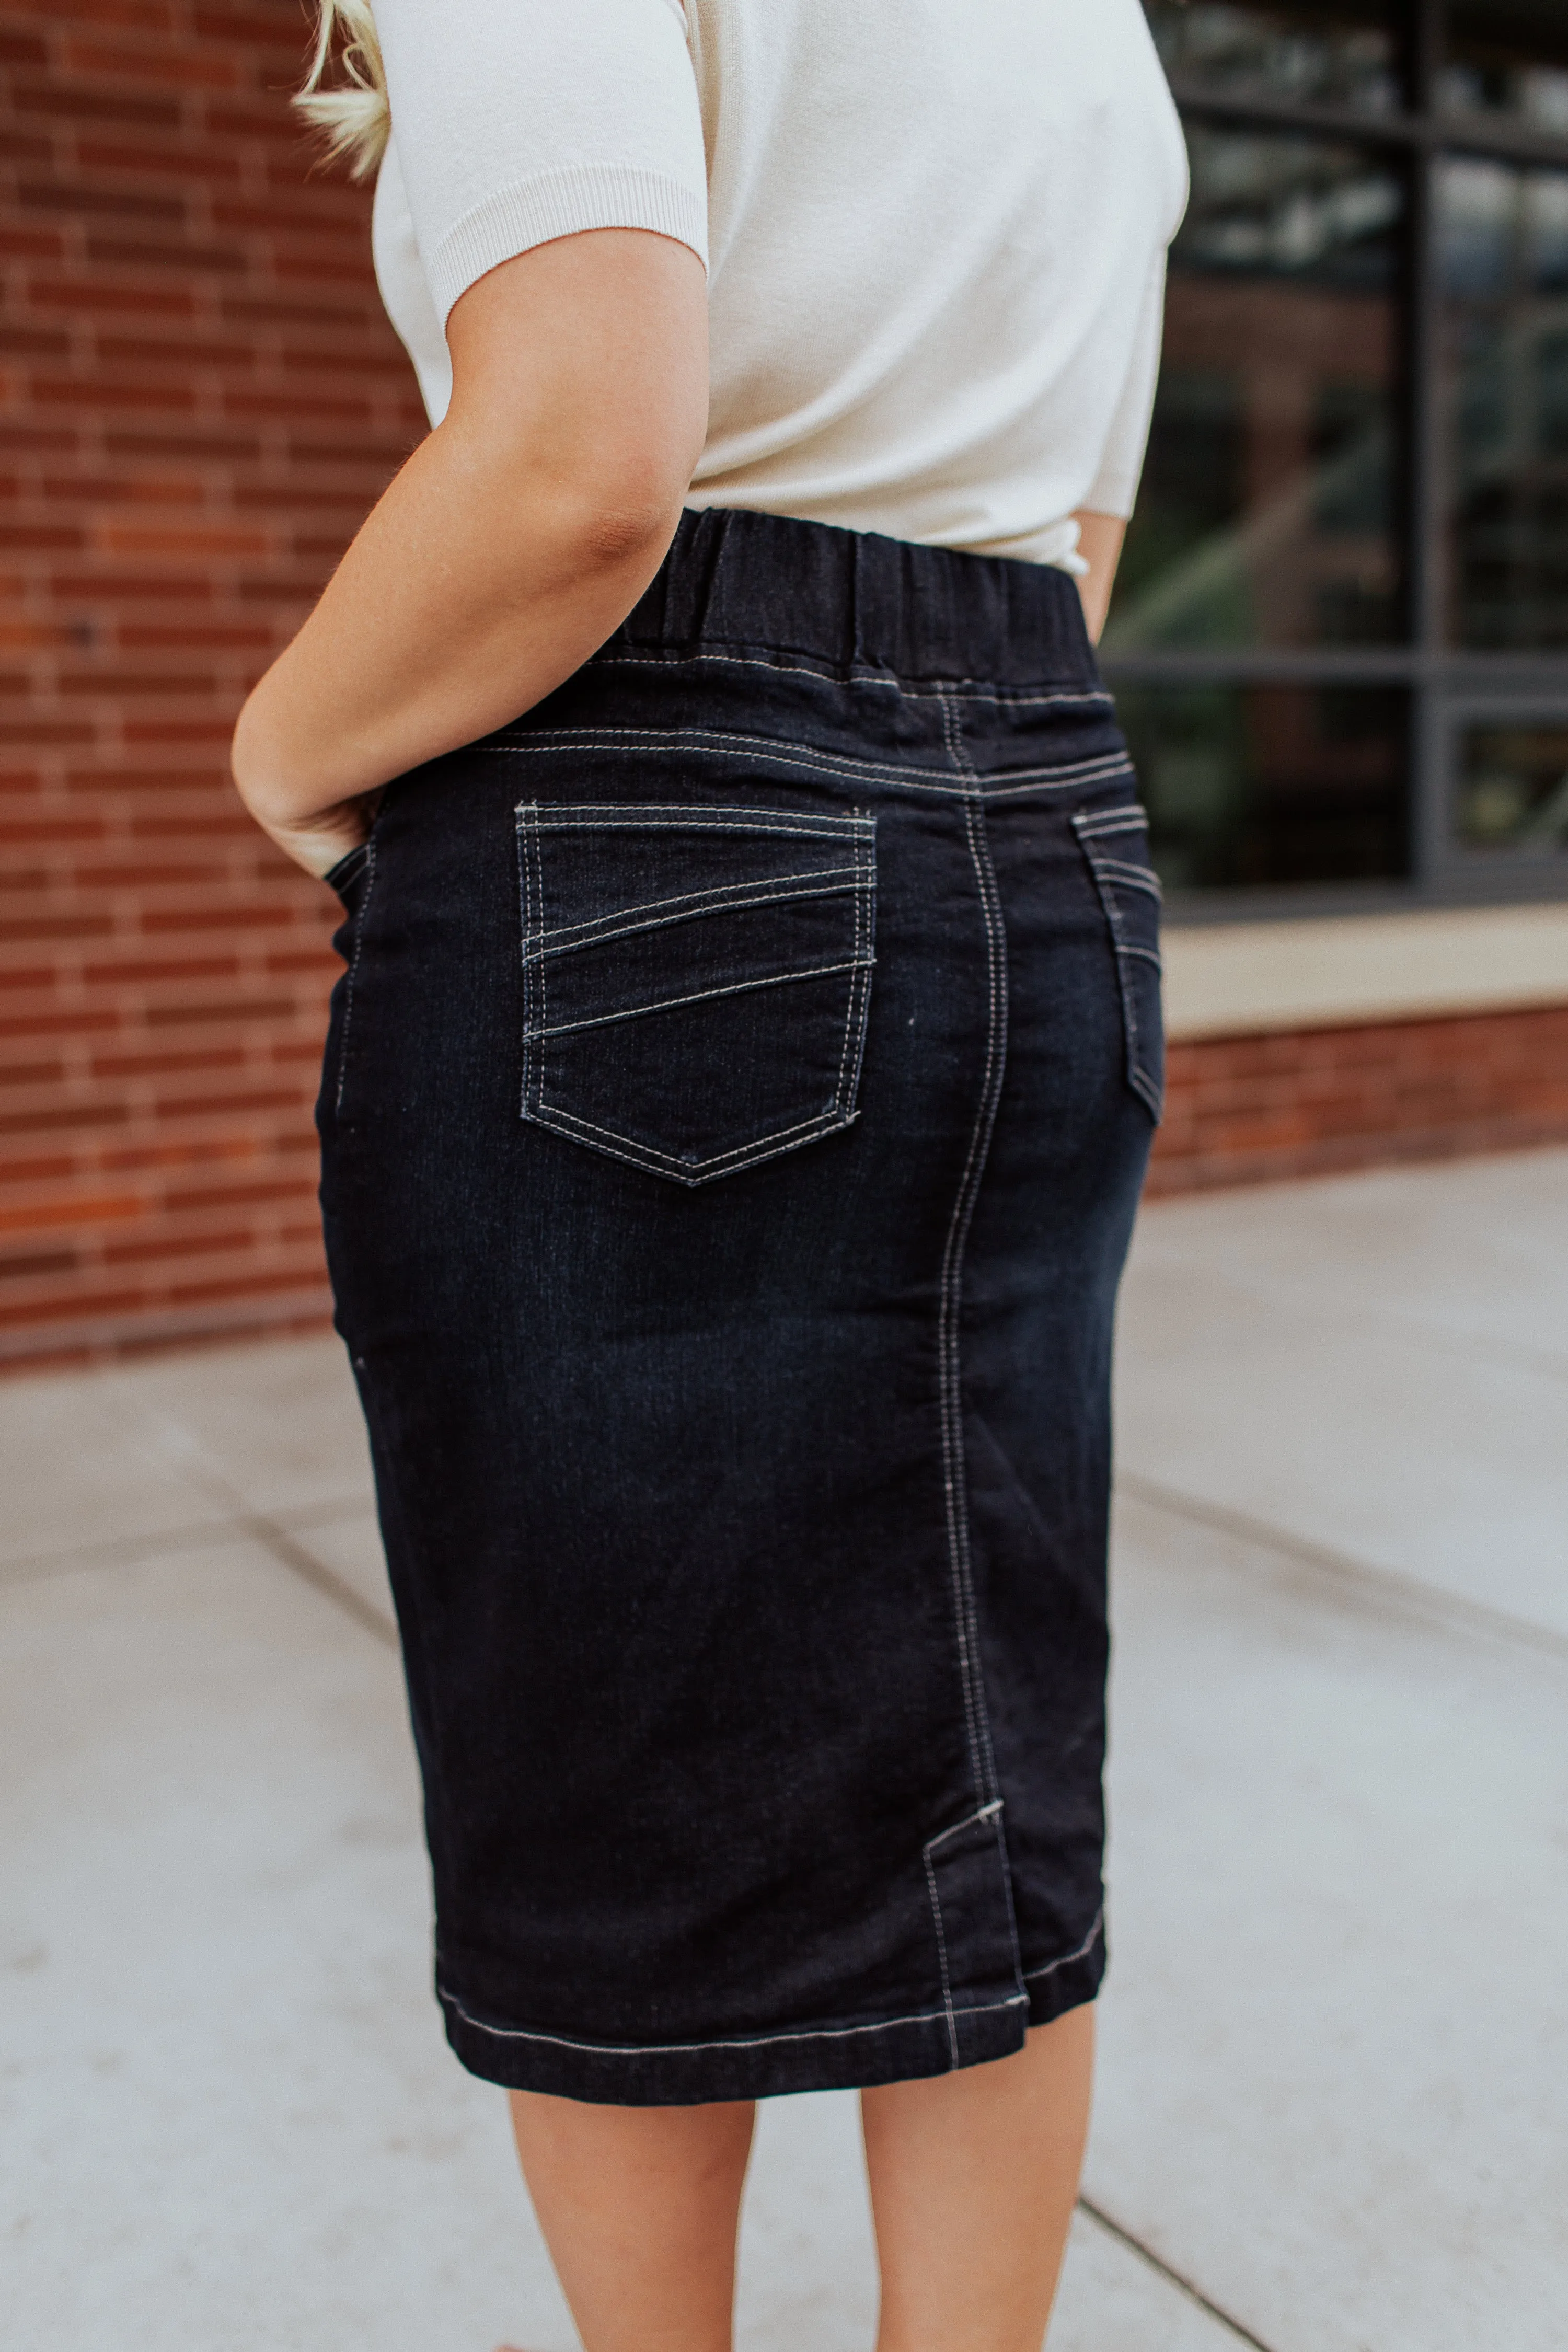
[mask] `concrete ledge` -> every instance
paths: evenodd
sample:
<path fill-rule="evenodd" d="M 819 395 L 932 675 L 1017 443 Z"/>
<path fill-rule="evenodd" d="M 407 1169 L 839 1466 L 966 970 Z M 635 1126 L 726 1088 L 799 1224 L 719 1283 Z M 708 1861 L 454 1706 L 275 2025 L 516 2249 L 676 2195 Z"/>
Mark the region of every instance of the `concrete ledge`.
<path fill-rule="evenodd" d="M 1187 1039 L 1454 1015 L 1568 1003 L 1568 905 L 1555 904 L 1172 927 L 1164 940 L 1166 1019 L 1172 1039 Z"/>

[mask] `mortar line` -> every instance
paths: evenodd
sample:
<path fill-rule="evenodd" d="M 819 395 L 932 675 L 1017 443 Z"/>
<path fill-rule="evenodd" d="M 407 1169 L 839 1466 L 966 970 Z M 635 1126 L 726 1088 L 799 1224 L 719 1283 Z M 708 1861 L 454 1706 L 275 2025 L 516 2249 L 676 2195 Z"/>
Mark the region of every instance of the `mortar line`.
<path fill-rule="evenodd" d="M 1381 1568 L 1292 1533 L 1229 1506 L 1208 1502 L 1132 1472 L 1118 1473 L 1116 1490 L 1152 1507 L 1248 1542 L 1362 1588 L 1446 1628 L 1481 1633 L 1559 1658 L 1568 1659 L 1568 1635 L 1514 1614 L 1426 1584 L 1399 1571 Z"/>
<path fill-rule="evenodd" d="M 1254 2352 L 1275 2352 L 1273 2348 L 1195 2285 L 1088 2197 L 1079 2195 L 1079 2209 L 1168 2284 Z"/>

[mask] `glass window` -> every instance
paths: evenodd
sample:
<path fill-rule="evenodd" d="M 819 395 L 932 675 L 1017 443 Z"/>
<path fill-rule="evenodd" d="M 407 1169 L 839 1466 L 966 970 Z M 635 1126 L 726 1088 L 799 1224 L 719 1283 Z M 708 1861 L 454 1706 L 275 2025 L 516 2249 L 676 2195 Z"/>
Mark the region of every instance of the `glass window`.
<path fill-rule="evenodd" d="M 1118 704 L 1150 813 L 1153 858 L 1168 888 L 1185 891 L 1401 880 L 1409 873 L 1406 701 L 1399 691 L 1358 687 L 1122 686 Z"/>
<path fill-rule="evenodd" d="M 1295 137 L 1190 124 L 1193 202 L 1173 252 L 1163 373 L 1144 480 L 1125 552 L 1105 649 L 1110 657 L 1157 650 L 1380 646 L 1400 641 L 1406 626 L 1399 510 L 1403 464 L 1400 295 L 1406 198 L 1402 171 L 1377 152 Z"/>
<path fill-rule="evenodd" d="M 1493 719 L 1468 723 L 1460 729 L 1455 826 L 1462 847 L 1472 852 L 1509 851 L 1517 856 L 1552 856 L 1568 848 L 1568 716 L 1555 715 L 1548 719 Z"/>
<path fill-rule="evenodd" d="M 1568 875 L 1568 0 L 1142 0 L 1183 114 L 1193 166 L 1192 206 L 1172 252 L 1165 345 L 1148 457 L 1102 647 L 1152 808 L 1157 862 L 1175 898 L 1212 912 L 1228 893 L 1485 890 L 1561 887 Z"/>
<path fill-rule="evenodd" d="M 1392 0 L 1321 0 L 1319 5 L 1291 5 L 1291 0 L 1254 0 L 1251 5 L 1215 5 L 1215 0 L 1150 0 L 1148 12 L 1163 60 L 1173 79 L 1197 83 L 1231 98 L 1338 105 L 1383 113 L 1400 105 L 1400 61 Z"/>
<path fill-rule="evenodd" d="M 1446 12 L 1446 60 L 1440 81 L 1443 105 L 1460 113 L 1504 113 L 1550 135 L 1568 137 L 1568 6 L 1563 0 L 1449 0 Z"/>
<path fill-rule="evenodd" d="M 1479 159 L 1454 158 L 1440 167 L 1438 205 L 1450 392 L 1452 502 L 1447 524 L 1452 637 L 1465 648 L 1519 652 L 1568 647 L 1568 173 L 1537 172 Z"/>

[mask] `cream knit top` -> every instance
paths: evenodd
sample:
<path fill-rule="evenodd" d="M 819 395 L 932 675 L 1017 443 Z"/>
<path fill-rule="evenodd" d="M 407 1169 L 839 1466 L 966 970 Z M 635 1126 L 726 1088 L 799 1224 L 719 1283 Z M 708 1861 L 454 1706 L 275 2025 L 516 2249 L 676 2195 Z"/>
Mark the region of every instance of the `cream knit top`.
<path fill-rule="evenodd" d="M 393 126 L 376 191 L 374 252 L 386 307 L 413 359 L 433 423 L 450 399 L 447 314 L 478 278 L 537 244 L 594 227 L 644 227 L 687 243 L 708 266 L 712 357 L 710 424 L 689 505 L 752 508 L 923 542 L 1078 567 L 1074 509 L 1130 514 L 1146 444 L 1158 361 L 1166 249 L 1186 199 L 1184 141 L 1138 0 L 375 0 Z"/>

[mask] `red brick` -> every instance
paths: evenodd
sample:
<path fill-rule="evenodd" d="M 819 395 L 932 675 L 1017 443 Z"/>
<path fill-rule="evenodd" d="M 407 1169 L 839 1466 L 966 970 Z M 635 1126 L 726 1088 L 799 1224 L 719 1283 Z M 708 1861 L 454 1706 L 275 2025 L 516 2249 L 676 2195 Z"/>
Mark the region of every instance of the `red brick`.
<path fill-rule="evenodd" d="M 1156 1146 L 1149 1189 L 1155 1194 L 1329 1172 L 1390 1160 L 1426 1160 L 1568 1139 L 1568 1007 L 1318 1031 L 1258 1039 L 1181 1041 L 1170 1052 L 1168 1115 Z"/>
<path fill-rule="evenodd" d="M 188 281 L 191 274 L 216 271 L 240 273 L 247 269 L 249 260 L 244 247 L 234 244 L 196 244 L 191 237 L 172 236 L 161 241 L 146 236 L 134 239 L 95 234 L 84 238 L 86 257 L 90 264 L 147 269 L 170 268 Z"/>
<path fill-rule="evenodd" d="M 25 115 L 56 118 L 64 121 L 110 122 L 168 130 L 177 129 L 182 120 L 179 102 L 55 84 L 30 84 L 18 79 L 16 88 L 16 110 Z"/>
<path fill-rule="evenodd" d="M 48 11 L 55 22 L 131 26 L 167 34 L 175 32 L 178 23 L 177 11 L 164 0 L 61 0 Z"/>
<path fill-rule="evenodd" d="M 99 75 L 114 83 L 144 83 L 160 88 L 231 88 L 244 77 L 238 60 L 217 54 L 201 54 L 185 42 L 166 42 L 133 47 L 116 47 L 89 39 L 70 38 L 64 45 L 64 60 L 69 69 Z"/>
<path fill-rule="evenodd" d="M 185 203 L 179 196 L 160 196 L 98 187 L 68 181 L 56 184 L 40 179 L 21 184 L 17 198 L 24 212 L 68 213 L 75 217 L 102 215 L 118 219 L 183 224 L 186 217 Z"/>
<path fill-rule="evenodd" d="M 26 294 L 30 304 L 48 311 L 62 308 L 78 316 L 100 312 L 117 316 L 128 312 L 141 316 L 179 317 L 194 315 L 198 306 L 192 289 L 161 285 L 136 287 L 122 283 L 34 276 Z"/>

